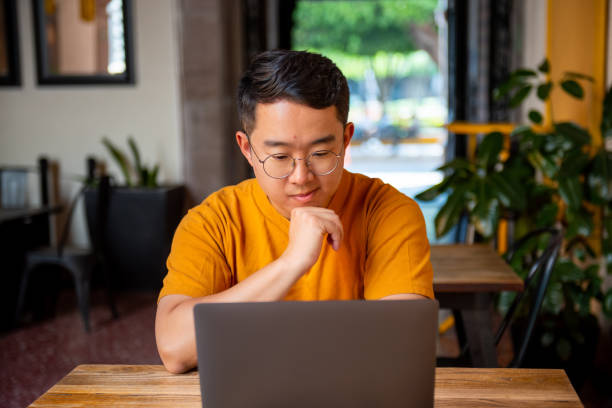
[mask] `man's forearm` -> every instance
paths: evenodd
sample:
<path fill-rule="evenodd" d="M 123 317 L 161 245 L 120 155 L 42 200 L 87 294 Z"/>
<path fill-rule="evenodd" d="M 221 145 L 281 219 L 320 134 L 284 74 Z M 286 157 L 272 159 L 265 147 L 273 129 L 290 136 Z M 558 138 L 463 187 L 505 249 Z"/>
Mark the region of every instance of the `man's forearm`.
<path fill-rule="evenodd" d="M 208 302 L 242 302 L 265 301 L 277 301 L 282 299 L 299 278 L 303 275 L 305 271 L 299 270 L 294 267 L 289 260 L 281 257 L 253 274 L 244 280 L 224 291 L 204 298 Z"/>
<path fill-rule="evenodd" d="M 279 258 L 241 282 L 222 292 L 205 297 L 195 298 L 178 295 L 172 295 L 162 298 L 158 306 L 156 321 L 156 337 L 158 350 L 164 364 L 169 371 L 175 373 L 185 372 L 197 365 L 193 311 L 195 305 L 201 303 L 245 302 L 254 301 L 274 301 L 281 300 L 293 285 L 302 276 L 303 271 L 296 270 L 286 263 L 283 258 Z"/>

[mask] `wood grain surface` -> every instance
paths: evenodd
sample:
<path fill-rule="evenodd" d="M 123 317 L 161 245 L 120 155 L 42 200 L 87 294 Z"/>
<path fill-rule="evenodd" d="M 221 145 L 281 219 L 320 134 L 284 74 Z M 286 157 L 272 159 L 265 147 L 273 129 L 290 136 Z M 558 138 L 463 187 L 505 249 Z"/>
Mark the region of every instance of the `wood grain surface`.
<path fill-rule="evenodd" d="M 33 407 L 201 407 L 201 403 L 198 372 L 177 375 L 168 373 L 162 366 L 152 365 L 81 365 L 76 368 L 31 405 Z M 582 406 L 564 371 L 547 369 L 489 369 L 467 368 L 437 368 L 435 384 L 435 407 L 578 407 Z"/>
<path fill-rule="evenodd" d="M 434 292 L 438 293 L 445 292 L 488 292 L 511 291 L 523 291 L 523 281 L 491 246 L 484 244 L 465 245 L 461 244 L 453 244 L 451 245 L 431 245 L 431 261 L 434 273 Z"/>

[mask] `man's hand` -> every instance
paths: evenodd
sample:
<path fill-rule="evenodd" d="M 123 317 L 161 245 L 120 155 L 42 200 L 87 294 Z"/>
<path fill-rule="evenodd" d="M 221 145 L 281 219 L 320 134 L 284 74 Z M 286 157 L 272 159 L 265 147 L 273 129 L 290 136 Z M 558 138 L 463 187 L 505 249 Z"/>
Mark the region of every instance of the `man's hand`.
<path fill-rule="evenodd" d="M 299 278 L 311 268 L 319 258 L 323 241 L 326 236 L 334 249 L 338 250 L 343 237 L 343 228 L 339 218 L 332 210 L 313 207 L 303 207 L 292 210 L 288 246 L 281 257 L 235 285 L 221 292 L 198 298 L 181 295 L 169 295 L 162 298 L 158 304 L 156 320 L 156 337 L 159 353 L 165 366 L 170 372 L 177 373 L 186 371 L 197 364 L 193 315 L 193 308 L 197 303 L 214 302 L 277 301 L 282 299 Z"/>
<path fill-rule="evenodd" d="M 308 271 L 316 262 L 320 255 L 323 239 L 327 236 L 328 241 L 330 242 L 335 250 L 339 249 L 343 236 L 343 228 L 340 220 L 338 216 L 333 210 L 317 207 L 299 207 L 293 209 L 291 213 L 289 237 L 289 243 L 285 251 L 281 257 L 285 262 L 293 268 L 297 268 L 302 274 Z"/>

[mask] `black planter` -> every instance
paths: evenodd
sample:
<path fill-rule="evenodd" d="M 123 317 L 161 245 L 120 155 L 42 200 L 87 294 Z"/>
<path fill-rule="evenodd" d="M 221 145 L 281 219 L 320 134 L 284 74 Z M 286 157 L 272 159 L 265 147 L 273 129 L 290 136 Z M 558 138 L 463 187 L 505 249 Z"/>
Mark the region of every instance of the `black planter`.
<path fill-rule="evenodd" d="M 105 241 L 102 245 L 111 271 L 112 286 L 116 289 L 160 289 L 166 272 L 165 263 L 170 251 L 173 234 L 184 213 L 185 188 L 181 185 L 153 188 L 139 188 L 117 187 L 113 188 L 110 195 L 105 234 Z M 94 214 L 97 201 L 96 189 L 85 191 L 85 203 L 87 210 L 88 225 L 93 236 L 97 225 Z"/>

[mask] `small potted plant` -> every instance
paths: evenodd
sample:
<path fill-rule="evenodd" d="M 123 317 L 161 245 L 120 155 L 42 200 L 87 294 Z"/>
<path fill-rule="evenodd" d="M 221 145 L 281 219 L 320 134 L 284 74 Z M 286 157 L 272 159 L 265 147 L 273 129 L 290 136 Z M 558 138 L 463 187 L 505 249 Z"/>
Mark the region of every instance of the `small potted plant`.
<path fill-rule="evenodd" d="M 159 165 L 149 167 L 143 164 L 136 142 L 130 137 L 127 142 L 133 158 L 133 164 L 124 152 L 107 138 L 103 138 L 102 142 L 121 170 L 125 184 L 117 184 L 114 177 L 109 204 L 106 236 L 108 241 L 104 244 L 109 265 L 113 268 L 113 285 L 118 289 L 160 289 L 166 272 L 165 262 L 170 250 L 173 234 L 184 213 L 184 185 L 159 185 L 157 181 Z M 96 203 L 95 190 L 91 189 L 85 192 L 86 207 L 91 208 Z"/>

